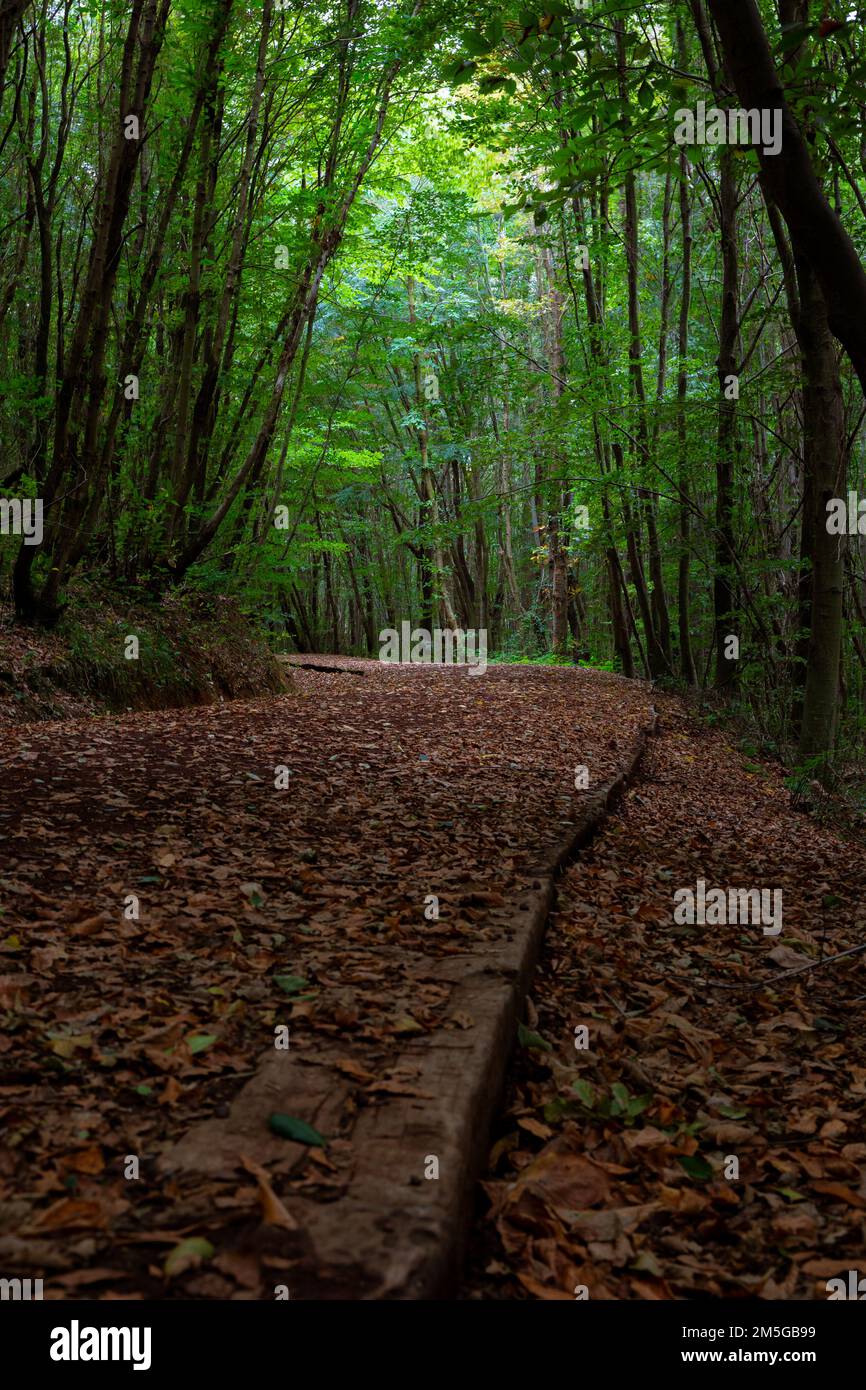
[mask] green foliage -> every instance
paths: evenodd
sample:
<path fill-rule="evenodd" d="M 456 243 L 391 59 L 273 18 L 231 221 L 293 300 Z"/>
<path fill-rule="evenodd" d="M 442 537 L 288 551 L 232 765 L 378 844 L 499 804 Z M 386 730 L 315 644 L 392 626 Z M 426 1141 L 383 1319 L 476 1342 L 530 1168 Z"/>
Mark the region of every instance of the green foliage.
<path fill-rule="evenodd" d="M 62 25 L 49 7 L 26 12 L 3 92 L 4 165 L 0 183 L 0 418 L 10 490 L 34 498 L 53 480 L 44 541 L 15 597 L 25 616 L 55 620 L 74 575 L 104 576 L 129 605 L 185 584 L 214 602 L 230 598 L 280 646 L 375 652 L 380 628 L 398 623 L 486 629 L 493 660 L 631 670 L 669 686 L 690 675 L 685 630 L 699 684 L 722 684 L 727 702 L 707 719 L 751 718 L 757 752 L 794 743 L 809 659 L 802 597 L 813 577 L 804 514 L 803 374 L 781 262 L 750 149 L 733 152 L 740 397 L 725 446 L 718 366 L 724 283 L 720 148 L 673 145 L 674 112 L 709 95 L 703 50 L 690 10 L 654 0 L 597 0 L 590 6 L 428 2 L 415 13 L 400 0 L 321 7 L 299 1 L 270 11 L 211 0 L 177 0 L 169 14 L 131 162 L 128 206 L 107 198 L 130 6 L 90 0 L 69 12 L 70 75 Z M 866 74 L 866 39 L 854 20 L 779 30 L 766 12 L 790 106 L 808 127 L 815 165 L 861 253 L 866 246 L 858 179 L 866 128 L 859 92 Z M 846 579 L 839 745 L 853 759 L 866 731 L 862 576 L 852 547 Z M 857 385 L 845 360 L 840 365 L 850 479 L 863 475 Z M 719 583 L 730 585 L 729 625 L 742 650 L 730 683 L 714 661 Z M 124 680 L 93 634 L 71 632 L 75 660 L 98 681 Z M 156 687 L 171 686 L 172 655 L 145 628 L 141 659 Z M 8 586 L 21 541 L 0 535 L 0 573 Z M 117 232 L 116 256 L 103 266 L 96 224 L 113 205 L 102 240 Z M 690 285 L 685 284 L 681 197 L 690 220 Z M 725 450 L 732 460 L 729 498 L 721 496 Z M 625 244 L 631 198 L 637 255 Z"/>

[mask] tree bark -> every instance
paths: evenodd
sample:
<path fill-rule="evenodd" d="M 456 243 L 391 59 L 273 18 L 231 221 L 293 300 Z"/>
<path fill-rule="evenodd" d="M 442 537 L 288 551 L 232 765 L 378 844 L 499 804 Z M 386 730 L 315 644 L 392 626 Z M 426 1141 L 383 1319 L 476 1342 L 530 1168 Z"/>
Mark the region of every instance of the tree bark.
<path fill-rule="evenodd" d="M 723 45 L 727 67 L 744 108 L 778 110 L 781 114 L 781 148 L 777 154 L 765 154 L 760 146 L 757 151 L 766 185 L 787 223 L 795 253 L 810 263 L 824 296 L 830 329 L 845 348 L 866 395 L 866 273 L 851 239 L 823 191 L 802 132 L 789 107 L 773 59 L 756 0 L 707 0 Z"/>

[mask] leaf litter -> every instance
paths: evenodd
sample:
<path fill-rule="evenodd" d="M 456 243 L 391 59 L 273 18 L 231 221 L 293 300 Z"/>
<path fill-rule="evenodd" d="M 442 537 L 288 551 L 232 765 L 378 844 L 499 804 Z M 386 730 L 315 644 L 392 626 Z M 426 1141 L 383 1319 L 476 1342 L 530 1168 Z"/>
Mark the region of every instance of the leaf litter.
<path fill-rule="evenodd" d="M 649 742 L 638 777 L 615 814 L 564 873 L 527 1011 L 532 1033 L 520 1040 L 489 1159 L 462 1297 L 492 1299 L 687 1299 L 698 1298 L 825 1299 L 827 1278 L 866 1267 L 866 959 L 862 951 L 825 965 L 819 963 L 866 942 L 866 862 L 861 845 L 821 827 L 796 809 L 779 766 L 749 764 L 725 734 L 702 723 L 675 697 L 659 697 L 660 735 Z M 748 922 L 708 925 L 674 922 L 674 893 L 701 880 L 712 886 L 782 889 L 782 932 L 774 937 Z"/>
<path fill-rule="evenodd" d="M 340 671 L 297 670 L 292 695 L 213 706 L 27 725 L 0 731 L 0 762 L 6 794 L 0 802 L 0 1127 L 0 1261 L 6 1273 L 45 1276 L 47 1297 L 146 1298 L 247 1298 L 268 1295 L 293 1266 L 293 1196 L 330 1203 L 352 1183 L 352 1133 L 359 1110 L 402 1096 L 422 1098 L 401 1055 L 440 1030 L 472 1028 L 471 1009 L 458 1016 L 449 1008 L 450 984 L 435 975 L 438 962 L 458 963 L 504 930 L 495 910 L 529 889 L 567 837 L 593 788 L 614 775 L 648 714 L 647 690 L 600 672 L 491 667 L 482 678 L 443 668 L 391 668 L 339 659 L 366 679 L 349 679 Z M 159 1175 L 160 1156 L 201 1123 L 223 1119 L 285 1024 L 293 1055 L 315 1064 L 318 1051 L 338 1046 L 342 1081 L 322 1115 L 264 1108 L 256 1123 L 286 1157 L 264 1166 L 254 1150 L 218 1174 Z M 574 789 L 578 764 L 591 768 L 589 791 Z M 424 917 L 430 894 L 439 899 L 439 918 Z M 288 768 L 288 787 L 275 787 L 277 768 Z"/>

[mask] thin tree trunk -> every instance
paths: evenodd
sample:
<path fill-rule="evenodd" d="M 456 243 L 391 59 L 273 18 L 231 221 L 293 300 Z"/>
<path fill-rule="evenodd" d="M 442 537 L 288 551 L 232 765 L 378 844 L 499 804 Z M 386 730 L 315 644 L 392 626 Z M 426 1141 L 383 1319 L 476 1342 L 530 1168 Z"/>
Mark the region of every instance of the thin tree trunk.
<path fill-rule="evenodd" d="M 677 390 L 678 487 L 679 493 L 678 630 L 681 677 L 693 687 L 697 682 L 691 639 L 690 566 L 690 492 L 688 462 L 688 438 L 686 405 L 688 385 L 687 369 L 691 291 L 691 262 L 692 244 L 690 191 L 688 179 L 688 160 L 682 149 L 679 162 L 680 185 L 679 196 L 682 248 L 682 282 L 677 344 L 678 365 Z M 679 26 L 681 66 L 684 57 L 681 26 Z"/>
<path fill-rule="evenodd" d="M 737 409 L 732 379 L 737 373 L 738 315 L 738 273 L 736 204 L 737 192 L 733 155 L 729 146 L 720 149 L 720 176 L 719 203 L 722 262 L 722 291 L 719 351 L 716 364 L 719 384 L 719 408 L 716 459 L 715 560 L 713 586 L 713 605 L 716 660 L 715 683 L 718 688 L 730 688 L 737 682 L 737 661 L 726 653 L 727 637 L 740 635 L 733 631 L 735 603 L 733 565 L 734 545 L 733 522 L 735 461 L 737 434 Z"/>

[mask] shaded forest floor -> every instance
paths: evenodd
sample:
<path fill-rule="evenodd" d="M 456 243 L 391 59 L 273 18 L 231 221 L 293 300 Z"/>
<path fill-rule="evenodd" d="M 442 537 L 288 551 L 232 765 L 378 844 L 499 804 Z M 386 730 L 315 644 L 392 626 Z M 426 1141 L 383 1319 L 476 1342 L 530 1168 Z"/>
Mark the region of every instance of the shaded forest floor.
<path fill-rule="evenodd" d="M 618 811 L 563 876 L 482 1190 L 463 1297 L 570 1299 L 581 1284 L 593 1299 L 826 1297 L 826 1279 L 866 1260 L 866 956 L 803 969 L 865 941 L 866 869 L 862 850 L 794 810 L 779 768 L 746 760 L 721 733 L 698 723 L 678 700 L 591 670 L 492 667 L 484 674 L 321 657 L 342 671 L 296 669 L 294 692 L 272 699 L 0 729 L 0 1012 L 0 1261 L 6 1275 L 44 1277 L 47 1298 L 269 1298 L 282 1280 L 295 1296 L 317 1296 L 305 1212 L 341 1212 L 362 1167 L 358 1135 L 414 1112 L 442 1114 L 423 1087 L 424 1056 L 444 1040 L 455 1060 L 480 1023 L 457 992 L 511 928 L 508 913 L 568 838 L 594 789 L 618 772 L 655 699 L 662 725 Z M 760 926 L 675 924 L 674 893 L 702 879 L 710 886 L 782 890 L 783 931 L 766 937 Z M 423 1184 L 417 1145 L 407 1144 L 403 1184 Z M 345 1297 L 364 1297 L 364 1269 L 350 1271 Z M 455 1139 L 443 1121 L 440 1152 L 454 1156 Z M 589 769 L 589 789 L 574 788 L 578 765 Z M 267 1097 L 281 1095 L 275 1129 Z M 274 1046 L 285 1026 L 289 1052 Z"/>
<path fill-rule="evenodd" d="M 504 932 L 500 910 L 528 887 L 568 835 L 592 789 L 616 773 L 650 706 L 646 688 L 597 672 L 500 668 L 475 678 L 462 670 L 394 667 L 356 660 L 344 673 L 297 671 L 295 693 L 272 699 L 0 730 L 3 794 L 0 806 L 0 1005 L 5 1023 L 0 1040 L 0 1255 L 4 1272 L 45 1277 L 47 1297 L 272 1297 L 275 1280 L 294 1283 L 305 1252 L 298 1206 L 333 1203 L 350 1189 L 357 1163 L 352 1140 L 359 1114 L 403 1100 L 419 1102 L 417 1053 L 432 1036 L 474 1029 L 472 1009 L 453 1012 L 452 989 L 477 953 Z M 329 1065 L 324 1095 L 288 1095 L 275 1133 L 256 1078 L 282 1057 Z M 406 1153 L 405 1184 L 421 1181 L 417 1153 Z M 575 790 L 575 766 L 589 767 L 590 790 Z M 289 1028 L 290 1053 L 276 1052 L 275 1029 Z M 247 1129 L 227 1131 L 240 1099 Z M 439 918 L 424 916 L 432 894 L 439 900 Z"/>
<path fill-rule="evenodd" d="M 518 1051 L 489 1161 L 464 1297 L 574 1299 L 578 1285 L 595 1299 L 744 1298 L 827 1299 L 826 1279 L 866 1266 L 866 953 L 815 969 L 802 968 L 866 942 L 866 859 L 862 846 L 836 837 L 793 809 L 778 768 L 745 761 L 723 736 L 693 720 L 677 699 L 660 697 L 660 736 L 649 743 L 639 777 L 612 819 L 564 876 L 529 1007 L 533 1038 Z M 702 879 L 711 886 L 780 888 L 784 894 L 782 934 L 764 937 L 762 926 L 675 924 L 673 893 Z M 588 1048 L 577 1050 L 575 1028 L 588 1028 Z"/>

